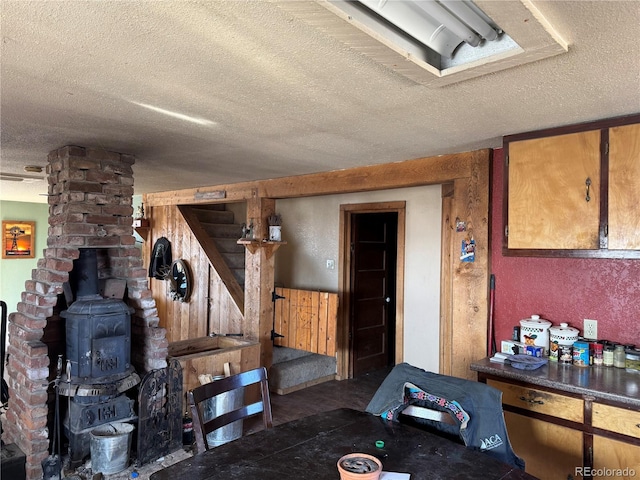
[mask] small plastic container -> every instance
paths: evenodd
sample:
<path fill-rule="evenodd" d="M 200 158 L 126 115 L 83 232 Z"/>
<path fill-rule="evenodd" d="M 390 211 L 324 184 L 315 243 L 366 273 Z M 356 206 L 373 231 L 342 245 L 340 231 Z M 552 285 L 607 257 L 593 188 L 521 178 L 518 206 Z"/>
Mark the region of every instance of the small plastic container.
<path fill-rule="evenodd" d="M 614 357 L 613 361 L 614 363 L 614 367 L 619 368 L 626 368 L 626 355 L 624 345 L 616 345 L 614 351 Z"/>

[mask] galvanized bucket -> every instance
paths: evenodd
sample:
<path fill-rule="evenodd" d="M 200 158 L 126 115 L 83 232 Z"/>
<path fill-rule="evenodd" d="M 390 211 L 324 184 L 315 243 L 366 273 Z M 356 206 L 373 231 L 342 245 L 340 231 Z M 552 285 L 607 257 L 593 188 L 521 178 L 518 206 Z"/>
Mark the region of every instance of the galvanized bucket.
<path fill-rule="evenodd" d="M 238 389 L 217 395 L 203 403 L 203 415 L 204 421 L 206 421 L 242 407 L 244 400 L 244 389 Z M 243 421 L 239 420 L 230 424 L 208 433 L 206 437 L 210 449 L 216 447 L 241 437 L 243 430 Z M 212 381 L 221 380 L 225 376 L 215 376 Z"/>
<path fill-rule="evenodd" d="M 90 440 L 91 463 L 93 473 L 113 474 L 120 472 L 128 467 L 132 433 L 134 429 L 133 425 L 126 423 L 109 423 L 95 428 L 91 431 Z"/>

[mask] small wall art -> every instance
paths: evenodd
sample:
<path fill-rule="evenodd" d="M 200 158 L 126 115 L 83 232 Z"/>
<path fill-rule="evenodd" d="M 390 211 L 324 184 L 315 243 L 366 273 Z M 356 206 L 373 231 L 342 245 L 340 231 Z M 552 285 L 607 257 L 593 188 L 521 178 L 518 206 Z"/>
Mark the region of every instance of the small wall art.
<path fill-rule="evenodd" d="M 23 258 L 35 258 L 35 222 L 31 221 L 21 221 L 2 221 L 2 230 L 3 234 L 2 249 L 2 259 Z"/>

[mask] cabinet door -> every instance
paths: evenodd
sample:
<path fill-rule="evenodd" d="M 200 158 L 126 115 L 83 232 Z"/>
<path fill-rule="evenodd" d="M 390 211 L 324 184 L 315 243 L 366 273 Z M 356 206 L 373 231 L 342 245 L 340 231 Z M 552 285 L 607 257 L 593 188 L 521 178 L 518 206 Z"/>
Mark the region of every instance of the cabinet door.
<path fill-rule="evenodd" d="M 600 403 L 594 402 L 592 406 L 592 425 L 597 428 L 607 430 L 624 435 L 640 439 L 640 411 L 613 406 Z"/>
<path fill-rule="evenodd" d="M 600 249 L 600 143 L 601 135 L 599 129 L 585 132 L 509 142 L 507 245 L 509 249 Z"/>
<path fill-rule="evenodd" d="M 602 473 L 602 475 L 594 475 L 592 479 L 617 478 L 615 479 L 635 480 L 640 473 L 640 447 L 630 444 L 597 435 L 593 435 L 593 463 L 594 473 Z"/>
<path fill-rule="evenodd" d="M 580 466 L 583 467 L 582 432 L 540 420 L 509 412 L 505 412 L 505 419 L 511 444 L 514 451 L 525 460 L 525 471 L 530 474 L 541 479 L 555 479 L 582 478 Z"/>
<path fill-rule="evenodd" d="M 608 200 L 609 204 L 608 217 L 608 249 L 640 250 L 640 216 L 638 212 L 640 205 L 640 124 L 634 124 L 609 129 L 609 179 Z"/>
<path fill-rule="evenodd" d="M 584 401 L 579 399 L 530 387 L 521 386 L 489 379 L 486 384 L 503 391 L 502 403 L 508 405 L 534 412 L 560 418 L 578 423 L 583 423 L 584 419 Z"/>

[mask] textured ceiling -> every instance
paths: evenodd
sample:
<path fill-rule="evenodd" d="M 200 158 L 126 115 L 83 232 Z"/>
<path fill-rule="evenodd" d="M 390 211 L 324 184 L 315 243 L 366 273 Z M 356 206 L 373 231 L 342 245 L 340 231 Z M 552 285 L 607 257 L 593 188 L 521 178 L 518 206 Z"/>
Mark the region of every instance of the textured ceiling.
<path fill-rule="evenodd" d="M 535 5 L 569 47 L 566 54 L 442 87 L 424 86 L 356 50 L 305 15 L 294 12 L 305 2 L 239 1 L 54 1 L 2 0 L 1 105 L 1 173 L 20 174 L 25 165 L 45 165 L 48 151 L 70 144 L 108 149 L 136 155 L 135 190 L 137 194 L 325 171 L 500 146 L 502 135 L 640 112 L 640 1 L 535 1 Z M 0 199 L 45 202 L 46 182 L 0 182 Z M 478 1 L 494 9 L 514 0 Z M 189 117 L 194 121 L 152 110 L 148 106 Z"/>

